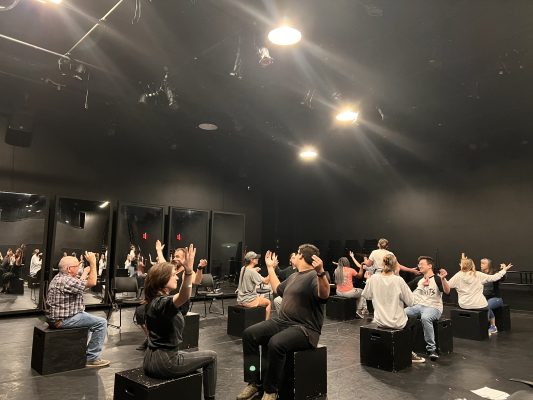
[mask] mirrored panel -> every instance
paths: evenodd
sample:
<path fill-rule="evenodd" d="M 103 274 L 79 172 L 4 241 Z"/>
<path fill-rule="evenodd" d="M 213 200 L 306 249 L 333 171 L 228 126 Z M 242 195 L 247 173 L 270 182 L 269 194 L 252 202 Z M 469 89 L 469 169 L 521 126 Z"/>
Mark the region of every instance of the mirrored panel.
<path fill-rule="evenodd" d="M 168 237 L 169 255 L 172 255 L 174 249 L 187 246 L 193 242 L 197 250 L 196 256 L 196 260 L 204 259 L 208 259 L 208 241 L 209 219 L 209 211 L 178 208 L 174 207 L 170 207 L 169 214 L 169 233 Z"/>
<path fill-rule="evenodd" d="M 212 219 L 210 247 L 211 251 L 210 256 L 211 273 L 223 280 L 235 281 L 242 265 L 243 251 L 245 232 L 245 218 L 244 214 L 240 214 L 219 212 L 213 212 Z"/>
<path fill-rule="evenodd" d="M 48 200 L 46 196 L 22 193 L 0 192 L 0 310 L 1 314 L 26 310 L 33 310 L 41 307 L 41 291 L 45 256 L 48 210 Z"/>
<path fill-rule="evenodd" d="M 164 242 L 164 208 L 159 206 L 152 206 L 126 203 L 120 202 L 117 215 L 117 231 L 115 239 L 115 249 L 114 276 L 135 276 L 138 278 L 139 288 L 143 286 L 144 276 L 148 271 L 151 265 L 156 263 L 155 241 L 158 239 Z"/>
<path fill-rule="evenodd" d="M 111 207 L 108 201 L 99 201 L 65 198 L 61 197 L 57 199 L 54 217 L 54 232 L 51 261 L 50 280 L 58 273 L 58 263 L 63 256 L 70 255 L 77 257 L 80 261 L 79 274 L 86 265 L 83 255 L 86 251 L 95 252 L 97 259 L 98 276 L 97 285 L 86 290 L 84 296 L 85 306 L 106 303 L 106 296 L 108 276 L 108 267 L 111 219 Z"/>

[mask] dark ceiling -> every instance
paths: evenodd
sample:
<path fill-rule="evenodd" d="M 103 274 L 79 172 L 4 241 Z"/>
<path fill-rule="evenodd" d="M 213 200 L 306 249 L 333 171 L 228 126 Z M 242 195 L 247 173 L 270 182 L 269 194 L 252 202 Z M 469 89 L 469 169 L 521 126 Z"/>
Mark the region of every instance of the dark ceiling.
<path fill-rule="evenodd" d="M 219 144 L 252 143 L 267 154 L 275 152 L 292 158 L 298 145 L 315 144 L 326 161 L 346 171 L 392 167 L 416 169 L 436 163 L 465 166 L 473 163 L 495 163 L 502 158 L 530 157 L 533 144 L 532 102 L 533 72 L 533 1 L 457 0 L 446 1 L 396 0 L 303 0 L 279 1 L 236 0 L 125 0 L 70 56 L 90 64 L 90 80 L 80 82 L 59 73 L 58 57 L 0 38 L 0 112 L 7 114 L 26 106 L 45 119 L 99 124 L 103 134 L 118 128 L 131 131 L 160 130 L 157 145 L 167 149 L 181 140 L 171 133 L 180 130 L 184 138 L 199 137 L 197 123 L 212 122 L 220 126 L 218 133 L 198 139 L 203 145 L 214 139 Z M 117 2 L 113 0 L 66 0 L 58 7 L 31 0 L 22 0 L 13 10 L 0 12 L 0 33 L 64 55 Z M 292 48 L 268 46 L 275 63 L 265 68 L 259 65 L 256 48 L 266 41 L 266 32 L 286 15 L 302 31 L 304 40 Z M 170 84 L 174 87 L 180 109 L 171 111 L 166 104 L 143 107 L 136 102 L 147 85 L 157 85 L 162 79 L 164 66 L 168 67 Z M 360 105 L 359 124 L 343 128 L 333 124 L 334 92 Z M 239 48 L 242 62 L 238 76 L 231 76 Z M 132 135 L 133 141 L 144 142 L 144 135 Z M 7 6 L 13 0 L 0 0 L 0 5 Z M 84 109 L 87 88 L 89 110 Z M 304 96 L 313 93 L 311 101 Z"/>

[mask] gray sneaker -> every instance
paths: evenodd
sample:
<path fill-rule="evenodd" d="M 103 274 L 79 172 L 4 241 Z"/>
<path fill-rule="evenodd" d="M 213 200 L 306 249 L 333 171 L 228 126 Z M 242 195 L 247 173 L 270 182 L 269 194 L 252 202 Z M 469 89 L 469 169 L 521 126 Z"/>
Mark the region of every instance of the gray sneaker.
<path fill-rule="evenodd" d="M 425 358 L 422 357 L 417 355 L 416 353 L 412 352 L 412 363 L 423 363 L 425 362 Z"/>
<path fill-rule="evenodd" d="M 91 368 L 95 368 L 108 366 L 110 363 L 110 361 L 98 358 L 93 360 L 88 360 L 86 363 L 86 367 Z"/>
<path fill-rule="evenodd" d="M 248 400 L 253 399 L 258 393 L 259 395 L 259 388 L 254 384 L 248 384 L 243 390 L 237 397 L 236 399 L 239 400 Z"/>

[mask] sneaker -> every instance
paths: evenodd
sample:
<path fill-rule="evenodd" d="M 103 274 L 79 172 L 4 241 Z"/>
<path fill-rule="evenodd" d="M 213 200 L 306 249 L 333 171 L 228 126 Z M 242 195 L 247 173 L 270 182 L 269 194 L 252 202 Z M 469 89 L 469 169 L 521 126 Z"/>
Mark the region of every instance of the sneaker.
<path fill-rule="evenodd" d="M 108 366 L 110 363 L 110 361 L 98 358 L 93 360 L 88 360 L 86 363 L 86 367 L 92 368 L 103 367 Z"/>
<path fill-rule="evenodd" d="M 236 399 L 239 400 L 249 400 L 255 397 L 259 392 L 259 388 L 254 384 L 248 384 L 243 390 L 237 397 Z"/>
<path fill-rule="evenodd" d="M 494 326 L 490 326 L 488 330 L 489 335 L 490 335 L 494 334 L 498 332 L 497 327 L 493 325 Z"/>
<path fill-rule="evenodd" d="M 435 352 L 437 351 L 432 351 L 429 353 L 429 357 L 431 361 L 437 361 L 439 359 L 439 355 Z"/>
<path fill-rule="evenodd" d="M 425 361 L 425 359 L 424 358 L 417 355 L 416 353 L 412 352 L 412 363 L 424 363 Z"/>
<path fill-rule="evenodd" d="M 277 393 L 267 393 L 265 392 L 261 400 L 276 400 L 278 397 Z"/>

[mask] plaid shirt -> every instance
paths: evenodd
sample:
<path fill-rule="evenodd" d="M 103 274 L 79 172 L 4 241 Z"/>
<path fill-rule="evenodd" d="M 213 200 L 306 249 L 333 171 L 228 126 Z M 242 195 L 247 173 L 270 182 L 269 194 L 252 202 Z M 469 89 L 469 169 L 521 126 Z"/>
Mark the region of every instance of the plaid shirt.
<path fill-rule="evenodd" d="M 49 317 L 52 320 L 62 320 L 71 317 L 80 312 L 84 311 L 83 294 L 86 285 L 86 281 L 81 280 L 60 271 L 50 282 L 46 301 L 50 308 Z"/>

